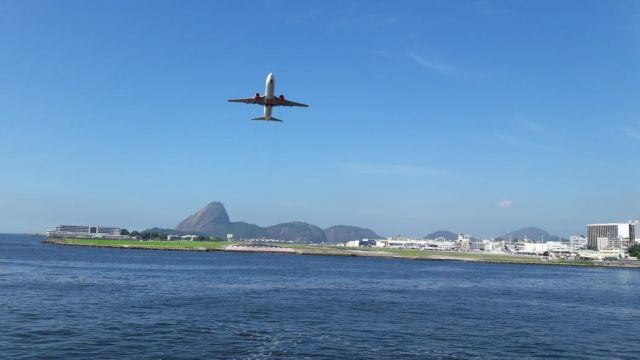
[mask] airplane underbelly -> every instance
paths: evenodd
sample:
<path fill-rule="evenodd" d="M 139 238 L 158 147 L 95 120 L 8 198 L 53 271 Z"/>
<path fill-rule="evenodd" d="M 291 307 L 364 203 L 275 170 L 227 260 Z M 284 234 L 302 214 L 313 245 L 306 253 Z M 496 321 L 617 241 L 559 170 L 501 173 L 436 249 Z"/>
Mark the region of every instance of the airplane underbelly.
<path fill-rule="evenodd" d="M 274 94 L 274 85 L 272 84 L 268 84 L 266 88 L 265 95 L 268 98 L 273 98 Z"/>
<path fill-rule="evenodd" d="M 272 112 L 272 107 L 270 106 L 264 106 L 264 114 L 265 120 L 270 120 Z"/>
<path fill-rule="evenodd" d="M 272 83 L 268 83 L 265 90 L 265 101 L 268 105 L 264 107 L 264 116 L 266 120 L 270 120 L 272 112 L 273 107 L 272 106 L 275 100 L 274 97 L 274 84 Z"/>

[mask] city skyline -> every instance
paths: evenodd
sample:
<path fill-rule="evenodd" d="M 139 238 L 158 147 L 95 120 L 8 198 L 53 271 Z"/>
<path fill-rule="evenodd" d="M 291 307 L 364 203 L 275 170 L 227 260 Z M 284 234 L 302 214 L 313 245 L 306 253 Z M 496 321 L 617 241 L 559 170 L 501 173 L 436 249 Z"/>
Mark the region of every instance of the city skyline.
<path fill-rule="evenodd" d="M 560 236 L 586 233 L 586 224 L 629 221 L 640 217 L 640 188 L 635 154 L 640 150 L 640 106 L 635 95 L 640 93 L 640 6 L 632 2 L 571 1 L 560 3 L 481 1 L 457 2 L 377 2 L 313 4 L 259 2 L 252 8 L 231 2 L 222 6 L 208 3 L 102 2 L 7 2 L 0 4 L 0 148 L 0 232 L 40 232 L 62 223 L 114 225 L 129 228 L 171 227 L 209 201 L 223 201 L 232 218 L 263 226 L 297 220 L 324 227 L 340 224 L 363 226 L 385 235 L 423 236 L 437 229 L 492 236 L 534 225 Z M 309 101 L 310 109 L 277 109 L 285 124 L 250 122 L 257 108 L 226 104 L 227 98 L 264 92 L 264 76 L 273 71 L 287 97 Z"/>

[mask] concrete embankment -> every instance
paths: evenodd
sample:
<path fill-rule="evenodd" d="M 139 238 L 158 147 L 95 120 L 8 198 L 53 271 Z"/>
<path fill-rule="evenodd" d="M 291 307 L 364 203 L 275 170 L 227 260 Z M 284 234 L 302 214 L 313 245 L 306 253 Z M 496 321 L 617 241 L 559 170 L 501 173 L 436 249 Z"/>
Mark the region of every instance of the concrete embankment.
<path fill-rule="evenodd" d="M 239 245 L 231 245 L 220 249 L 224 251 L 237 252 L 254 252 L 275 253 L 298 253 L 295 249 L 283 247 L 271 246 L 261 246 Z"/>

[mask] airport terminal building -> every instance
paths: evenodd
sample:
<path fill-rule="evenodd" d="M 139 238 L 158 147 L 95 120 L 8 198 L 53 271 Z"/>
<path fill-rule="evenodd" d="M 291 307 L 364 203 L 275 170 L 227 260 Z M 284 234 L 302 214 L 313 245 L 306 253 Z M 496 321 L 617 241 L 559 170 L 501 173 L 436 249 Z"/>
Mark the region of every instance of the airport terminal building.
<path fill-rule="evenodd" d="M 55 229 L 47 231 L 46 234 L 49 237 L 64 237 L 87 238 L 96 238 L 115 239 L 130 238 L 126 235 L 121 235 L 121 228 L 116 227 L 96 226 L 63 225 L 58 225 Z"/>

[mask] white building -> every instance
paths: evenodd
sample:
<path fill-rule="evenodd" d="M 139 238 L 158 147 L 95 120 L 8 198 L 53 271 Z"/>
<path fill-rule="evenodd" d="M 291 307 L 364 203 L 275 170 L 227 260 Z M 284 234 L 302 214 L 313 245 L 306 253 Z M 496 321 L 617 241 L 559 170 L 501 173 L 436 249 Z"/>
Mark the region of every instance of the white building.
<path fill-rule="evenodd" d="M 88 238 L 106 238 L 110 239 L 129 238 L 127 235 L 121 235 L 121 228 L 116 227 L 96 226 L 61 225 L 58 225 L 55 229 L 47 231 L 46 234 L 49 237 L 65 237 Z"/>
<path fill-rule="evenodd" d="M 378 240 L 376 243 L 376 247 L 400 248 L 405 249 L 434 250 L 453 251 L 459 249 L 458 243 L 453 241 L 448 241 L 443 238 L 439 238 L 434 240 L 416 239 L 396 237 L 394 238 L 390 237 L 385 240 Z"/>
<path fill-rule="evenodd" d="M 574 249 L 586 249 L 587 245 L 587 238 L 584 236 L 575 235 L 570 237 L 569 241 L 571 245 Z"/>
<path fill-rule="evenodd" d="M 345 242 L 345 247 L 358 247 L 360 242 L 360 240 L 353 240 Z"/>
<path fill-rule="evenodd" d="M 497 253 L 498 252 L 503 252 L 504 245 L 504 241 L 494 241 L 486 239 L 482 240 L 475 243 L 475 249 L 478 251 Z"/>
<path fill-rule="evenodd" d="M 545 252 L 547 251 L 547 244 L 545 243 L 537 243 L 525 242 L 523 248 L 519 251 L 520 253 L 529 254 L 534 254 L 541 255 Z"/>
<path fill-rule="evenodd" d="M 470 249 L 470 235 L 465 235 L 460 233 L 456 242 L 456 246 L 457 250 L 462 251 L 469 251 Z"/>

